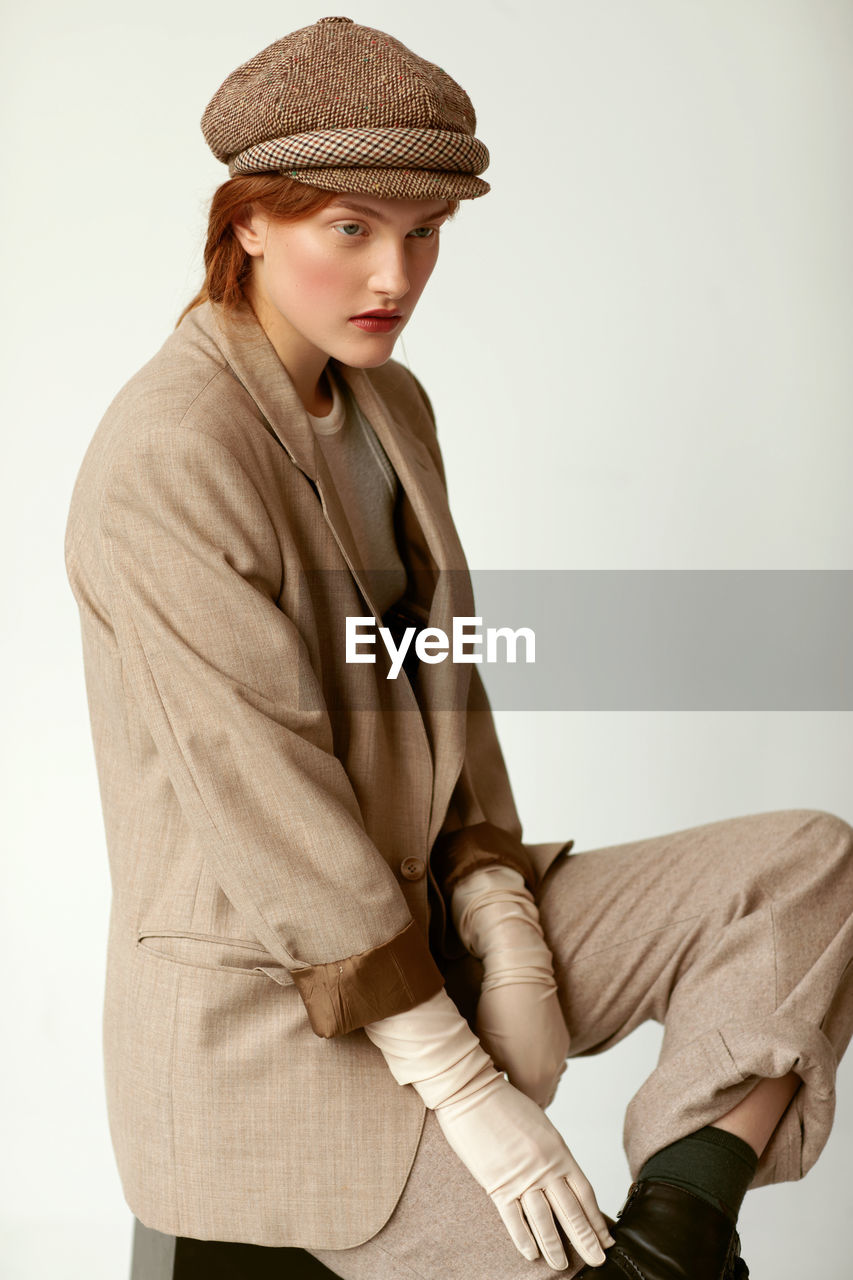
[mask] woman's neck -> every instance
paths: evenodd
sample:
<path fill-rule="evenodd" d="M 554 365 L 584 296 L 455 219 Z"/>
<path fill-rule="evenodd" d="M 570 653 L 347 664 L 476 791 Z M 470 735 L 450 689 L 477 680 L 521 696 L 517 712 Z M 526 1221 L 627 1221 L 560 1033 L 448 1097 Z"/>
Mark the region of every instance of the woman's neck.
<path fill-rule="evenodd" d="M 317 416 L 325 416 L 331 409 L 333 401 L 330 382 L 326 369 L 329 357 L 305 340 L 276 309 L 268 304 L 262 292 L 252 287 L 254 282 L 249 280 L 246 296 L 258 322 L 261 326 L 287 372 L 296 392 L 306 411 Z"/>

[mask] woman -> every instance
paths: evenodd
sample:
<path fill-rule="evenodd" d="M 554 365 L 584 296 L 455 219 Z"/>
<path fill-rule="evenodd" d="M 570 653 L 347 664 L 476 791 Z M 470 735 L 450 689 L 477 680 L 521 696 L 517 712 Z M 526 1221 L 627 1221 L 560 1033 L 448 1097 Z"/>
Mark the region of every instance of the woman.
<path fill-rule="evenodd" d="M 279 1250 L 300 1247 L 343 1277 L 521 1277 L 563 1269 L 658 1279 L 744 1276 L 735 1221 L 746 1186 L 803 1175 L 830 1131 L 835 1065 L 849 1038 L 853 836 L 841 819 L 807 810 L 755 815 L 570 858 L 571 841 L 525 844 L 482 683 L 470 663 L 438 660 L 425 641 L 473 613 L 470 579 L 451 517 L 431 404 L 419 381 L 390 355 L 435 265 L 441 225 L 460 201 L 485 195 L 486 154 L 468 95 L 443 71 L 384 33 L 332 16 L 278 40 L 227 77 L 203 114 L 204 137 L 231 175 L 211 204 L 205 286 L 158 353 L 121 389 L 95 433 L 75 484 L 65 545 L 69 577 L 81 611 L 86 677 L 114 888 L 104 1015 L 105 1072 L 111 1131 L 126 1198 L 141 1225 L 177 1241 L 173 1266 L 260 1276 Z M 666 1026 L 661 1062 L 628 1108 L 625 1143 L 636 1182 L 617 1224 L 608 1223 L 563 1138 L 544 1115 L 569 1054 L 599 1052 L 651 1016 Z M 348 643 L 353 625 L 375 630 L 358 655 Z M 394 676 L 393 654 L 416 635 L 402 671 Z"/>

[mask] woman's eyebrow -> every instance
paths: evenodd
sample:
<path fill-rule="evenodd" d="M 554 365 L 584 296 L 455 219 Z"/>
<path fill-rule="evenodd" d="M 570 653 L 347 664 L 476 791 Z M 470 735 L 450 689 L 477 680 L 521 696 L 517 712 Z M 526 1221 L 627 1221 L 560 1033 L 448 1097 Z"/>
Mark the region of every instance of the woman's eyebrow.
<path fill-rule="evenodd" d="M 372 217 L 381 222 L 389 222 L 388 217 L 382 212 L 368 206 L 347 200 L 334 201 L 330 207 L 358 212 L 364 215 Z M 448 211 L 446 203 L 426 215 L 425 218 L 432 218 Z"/>

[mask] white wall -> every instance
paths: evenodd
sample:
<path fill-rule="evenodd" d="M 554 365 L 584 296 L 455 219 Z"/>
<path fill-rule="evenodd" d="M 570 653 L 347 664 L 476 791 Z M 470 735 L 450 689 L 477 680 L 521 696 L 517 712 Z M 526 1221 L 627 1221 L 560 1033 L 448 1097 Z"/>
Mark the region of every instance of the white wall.
<path fill-rule="evenodd" d="M 471 94 L 491 157 L 489 197 L 466 203 L 443 237 L 442 262 L 395 353 L 422 378 L 435 404 L 457 524 L 472 568 L 851 568 L 853 261 L 849 120 L 853 101 L 853 8 L 842 0 L 550 0 L 409 4 L 387 1 L 342 7 L 354 20 L 386 30 L 447 69 Z M 102 1092 L 99 1018 L 110 884 L 85 700 L 76 608 L 65 578 L 61 544 L 72 483 L 87 442 L 113 394 L 164 340 L 199 281 L 206 202 L 226 172 L 208 153 L 197 122 L 212 92 L 236 65 L 281 35 L 327 14 L 325 5 L 155 1 L 130 9 L 83 0 L 19 7 L 5 17 L 0 64 L 4 119 L 3 355 L 8 365 L 4 480 L 6 734 L 3 941 L 6 973 L 1 1090 L 6 1106 L 2 1197 L 4 1276 L 109 1280 L 126 1275 L 131 1228 L 110 1151 Z M 852 816 L 850 713 L 497 713 L 527 839 L 575 838 L 580 850 L 761 809 L 808 806 Z M 840 1068 L 837 1125 L 822 1159 L 805 1181 L 749 1195 L 740 1222 L 752 1273 L 787 1280 L 806 1273 L 817 1239 L 826 1280 L 849 1275 L 850 1258 L 838 1231 L 853 1206 L 847 1155 L 853 1135 L 853 1058 Z M 569 1067 L 553 1114 L 612 1213 L 627 1189 L 620 1130 L 624 1105 L 653 1063 L 660 1033 L 648 1026 L 610 1054 Z"/>

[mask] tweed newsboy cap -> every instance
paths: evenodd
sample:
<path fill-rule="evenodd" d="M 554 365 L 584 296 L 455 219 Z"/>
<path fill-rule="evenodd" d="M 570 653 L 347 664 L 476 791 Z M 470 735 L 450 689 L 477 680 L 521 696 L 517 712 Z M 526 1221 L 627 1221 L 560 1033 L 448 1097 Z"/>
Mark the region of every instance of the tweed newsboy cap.
<path fill-rule="evenodd" d="M 490 191 L 489 184 L 477 176 L 487 168 L 490 154 L 475 136 L 476 116 L 468 94 L 440 67 L 419 57 L 392 36 L 343 17 L 325 17 L 274 42 L 231 73 L 210 100 L 201 120 L 202 133 L 216 158 L 228 165 L 229 175 L 276 171 L 325 190 L 360 192 L 395 198 L 476 198 Z"/>

